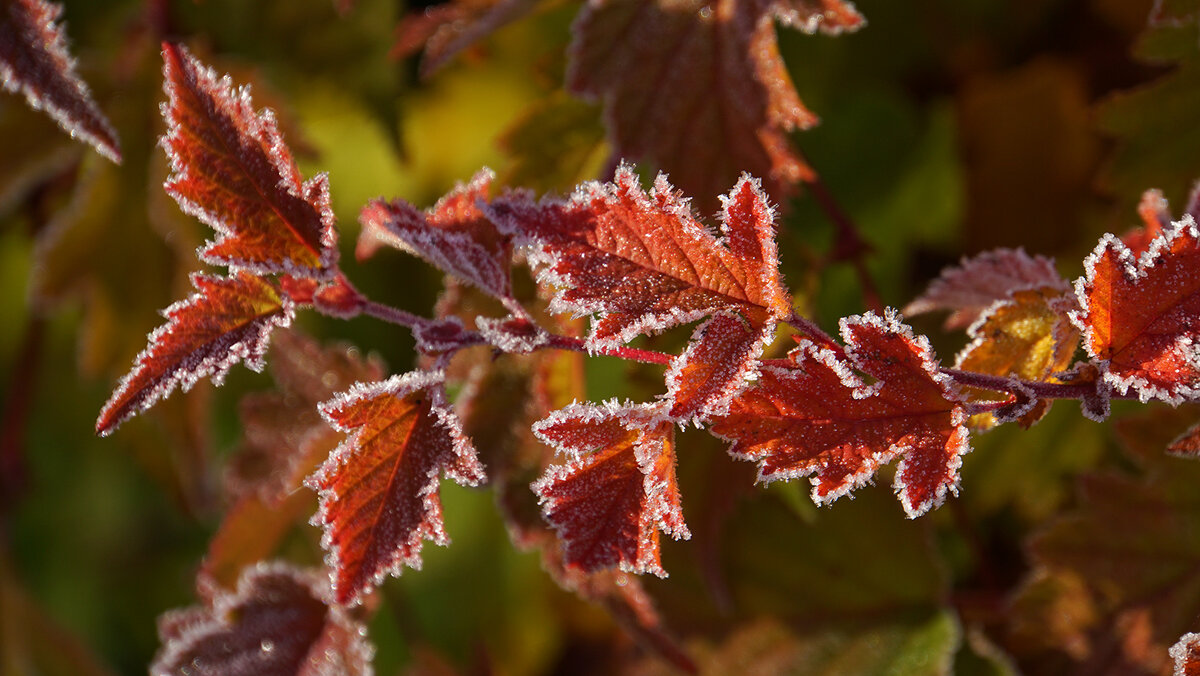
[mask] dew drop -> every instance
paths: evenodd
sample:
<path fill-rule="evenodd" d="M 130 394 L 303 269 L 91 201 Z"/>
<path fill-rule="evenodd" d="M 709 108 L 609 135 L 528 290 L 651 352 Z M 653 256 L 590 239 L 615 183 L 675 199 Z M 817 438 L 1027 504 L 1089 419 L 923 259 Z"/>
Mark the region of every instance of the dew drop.
<path fill-rule="evenodd" d="M 712 15 L 712 11 L 711 7 L 706 5 L 702 8 L 699 11 L 700 18 L 703 20 L 707 20 L 711 19 Z"/>
<path fill-rule="evenodd" d="M 275 647 L 273 641 L 263 639 L 260 643 L 260 648 L 263 653 L 272 653 Z"/>

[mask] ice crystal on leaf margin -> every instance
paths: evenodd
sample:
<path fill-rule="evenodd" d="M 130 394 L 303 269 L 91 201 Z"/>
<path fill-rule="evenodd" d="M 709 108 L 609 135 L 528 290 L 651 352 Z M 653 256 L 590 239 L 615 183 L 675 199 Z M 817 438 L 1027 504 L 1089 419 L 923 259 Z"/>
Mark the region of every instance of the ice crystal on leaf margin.
<path fill-rule="evenodd" d="M 388 575 L 399 575 L 402 566 L 420 568 L 420 551 L 426 538 L 444 546 L 449 541 L 444 529 L 438 486 L 442 473 L 463 485 L 477 485 L 486 479 L 471 441 L 463 434 L 459 418 L 445 405 L 442 372 L 416 371 L 374 383 L 360 383 L 319 406 L 322 414 L 333 428 L 350 434 L 306 483 L 319 493 L 319 510 L 311 522 L 324 529 L 322 545 L 327 552 L 335 596 L 339 603 L 357 602 Z"/>
<path fill-rule="evenodd" d="M 1187 215 L 1157 236 L 1140 258 L 1136 258 L 1126 245 L 1112 235 L 1105 235 L 1085 262 L 1086 274 L 1075 282 L 1081 309 L 1070 316 L 1083 334 L 1086 351 L 1100 364 L 1103 382 L 1123 394 L 1133 390 L 1143 402 L 1155 399 L 1174 405 L 1200 397 L 1200 348 L 1195 342 L 1200 335 L 1200 234 L 1192 217 Z"/>
<path fill-rule="evenodd" d="M 224 676 L 370 676 L 373 649 L 365 638 L 365 628 L 329 598 L 328 585 L 315 574 L 281 563 L 261 563 L 244 571 L 233 594 L 211 586 L 205 605 L 168 612 L 159 618 L 159 633 L 164 645 L 149 669 L 153 676 L 184 674 L 220 674 Z"/>
<path fill-rule="evenodd" d="M 1188 633 L 1181 637 L 1179 641 L 1169 649 L 1169 653 L 1174 662 L 1174 669 L 1173 676 L 1200 676 L 1200 633 Z"/>
<path fill-rule="evenodd" d="M 133 370 L 122 380 L 102 410 L 96 424 L 97 434 L 108 435 L 127 419 L 145 410 L 171 393 L 178 384 L 186 392 L 202 377 L 209 376 L 219 385 L 233 364 L 243 360 L 251 370 L 260 371 L 264 365 L 263 357 L 273 328 L 289 326 L 294 314 L 294 303 L 266 280 L 243 271 L 227 278 L 193 274 L 192 282 L 197 291 L 187 299 L 173 304 L 163 312 L 169 321 L 150 334 L 147 348 L 135 358 Z"/>
<path fill-rule="evenodd" d="M 321 173 L 303 184 L 297 166 L 279 131 L 272 111 L 255 112 L 248 87 L 235 88 L 228 76 L 220 77 L 181 46 L 163 43 L 165 90 L 169 99 L 162 107 L 168 130 L 161 143 L 167 153 L 173 171 L 164 186 L 185 212 L 198 218 L 216 231 L 218 238 L 198 251 L 200 258 L 210 264 L 250 270 L 259 274 L 285 273 L 324 280 L 331 276 L 338 254 L 327 176 Z"/>
<path fill-rule="evenodd" d="M 726 332 L 696 329 L 692 346 L 672 364 L 667 397 L 675 421 L 700 420 L 724 409 L 730 397 L 741 389 L 776 322 L 792 316 L 791 301 L 779 274 L 773 210 L 758 181 L 744 174 L 723 201 L 719 238 L 697 219 L 690 205 L 660 173 L 650 193 L 644 192 L 632 167 L 622 163 L 611 183 L 583 183 L 567 202 L 547 198 L 536 203 L 526 192 L 499 196 L 484 210 L 501 231 L 513 235 L 538 271 L 539 280 L 556 288 L 550 307 L 552 312 L 594 316 L 587 344 L 592 351 L 619 346 L 639 335 L 657 333 L 710 316 L 722 316 L 721 327 L 730 328 L 735 320 L 747 325 L 732 342 Z M 723 361 L 705 364 L 696 360 L 709 357 Z M 725 367 L 725 359 L 733 360 L 734 368 Z"/>
<path fill-rule="evenodd" d="M 611 401 L 601 405 L 573 404 L 534 424 L 534 434 L 568 458 L 568 464 L 549 467 L 543 477 L 531 486 L 542 502 L 544 514 L 563 542 L 566 566 L 588 572 L 619 566 L 623 571 L 667 576 L 660 562 L 659 531 L 678 539 L 691 537 L 683 519 L 675 473 L 674 426 L 664 417 L 661 405 L 631 405 Z"/>
<path fill-rule="evenodd" d="M 55 23 L 62 14 L 62 6 L 42 0 L 8 0 L 0 11 L 0 85 L 10 91 L 22 93 L 31 107 L 45 110 L 60 126 L 74 137 L 78 136 L 91 145 L 103 156 L 117 163 L 121 163 L 121 153 L 115 131 L 97 106 L 87 86 L 76 74 L 74 61 L 69 53 L 63 28 Z"/>
<path fill-rule="evenodd" d="M 938 368 L 938 363 L 925 336 L 915 336 L 891 309 L 883 318 L 873 313 L 842 319 L 840 332 L 847 346 L 844 354 L 805 341 L 790 353 L 791 366 L 763 366 L 758 381 L 734 399 L 727 415 L 714 419 L 710 432 L 732 443 L 729 451 L 734 457 L 758 462 L 760 482 L 812 475 L 814 501 L 824 505 L 868 482 L 880 466 L 901 455 L 894 487 L 907 514 L 914 519 L 943 501 L 947 492 L 956 494 L 961 456 L 970 450 L 962 397 Z M 869 384 L 855 372 L 865 373 L 875 380 Z"/>

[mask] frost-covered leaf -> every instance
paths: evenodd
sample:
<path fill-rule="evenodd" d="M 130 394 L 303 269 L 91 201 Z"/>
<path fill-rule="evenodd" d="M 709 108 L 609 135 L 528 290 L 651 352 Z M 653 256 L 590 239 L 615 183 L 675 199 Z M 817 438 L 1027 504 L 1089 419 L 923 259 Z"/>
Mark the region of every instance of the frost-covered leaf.
<path fill-rule="evenodd" d="M 162 109 L 169 128 L 162 142 L 174 170 L 164 186 L 185 211 L 215 229 L 218 237 L 199 252 L 205 262 L 269 274 L 283 272 L 323 279 L 329 277 L 337 259 L 336 232 L 329 198 L 328 179 L 322 174 L 302 183 L 298 169 L 279 132 L 274 114 L 269 110 L 256 114 L 247 87 L 235 88 L 228 77 L 222 78 L 180 46 L 163 44 L 164 72 L 168 100 Z"/>
<path fill-rule="evenodd" d="M 215 591 L 205 604 L 168 612 L 159 618 L 159 633 L 163 646 L 150 668 L 152 676 L 353 676 L 371 674 L 372 646 L 365 640 L 365 628 L 345 609 L 333 603 L 326 583 L 318 575 L 281 563 L 271 563 L 247 569 L 240 578 L 236 592 Z"/>
<path fill-rule="evenodd" d="M 850 3 L 839 0 L 590 0 L 575 21 L 567 81 L 570 91 L 602 99 L 615 156 L 651 163 L 671 175 L 675 184 L 698 198 L 705 213 L 718 208 L 715 198 L 743 172 L 764 178 L 767 192 L 778 199 L 811 171 L 791 145 L 788 133 L 813 126 L 818 119 L 802 105 L 778 51 L 775 21 L 809 33 L 819 30 L 831 34 L 858 28 L 864 21 Z"/>
<path fill-rule="evenodd" d="M 402 200 L 372 200 L 363 210 L 359 218 L 362 228 L 356 251 L 360 260 L 367 258 L 384 244 L 418 255 L 448 274 L 454 275 L 497 298 L 509 298 L 512 294 L 509 273 L 511 247 L 507 238 L 500 234 L 479 208 L 477 202 L 486 202 L 494 174 L 485 168 L 477 173 L 467 185 L 461 184 L 440 199 L 434 207 L 423 212 Z"/>
<path fill-rule="evenodd" d="M 671 405 L 670 413 L 673 417 L 684 420 L 697 416 L 719 415 L 726 412 L 730 401 L 743 387 L 748 378 L 757 373 L 757 360 L 766 345 L 774 336 L 774 323 L 754 325 L 740 315 L 720 313 L 714 315 L 697 328 L 685 352 L 673 361 L 666 378 Z"/>
<path fill-rule="evenodd" d="M 729 395 L 738 390 L 777 320 L 791 316 L 791 301 L 780 278 L 772 210 L 757 181 L 744 175 L 724 201 L 719 238 L 694 217 L 689 203 L 660 174 L 649 194 L 643 191 L 631 166 L 621 165 L 612 184 L 586 183 L 566 203 L 548 199 L 535 203 L 525 194 L 497 197 L 487 211 L 497 225 L 527 247 L 543 281 L 557 288 L 550 307 L 553 312 L 595 315 L 588 343 L 592 350 L 619 345 L 641 334 L 652 334 L 714 314 L 724 315 L 720 326 L 730 327 L 737 320 L 749 325 L 731 337 L 712 331 L 707 344 L 684 353 L 672 366 L 674 377 L 668 394 L 674 418 L 699 418 L 723 407 Z M 697 368 L 721 372 L 722 381 L 704 385 L 688 375 L 695 353 L 697 359 L 719 355 L 741 359 L 734 366 L 701 365 Z M 702 340 L 706 330 L 701 326 L 693 340 Z"/>
<path fill-rule="evenodd" d="M 1138 207 L 1138 213 L 1142 220 L 1143 226 L 1127 232 L 1121 239 L 1134 257 L 1138 258 L 1148 250 L 1152 242 L 1160 236 L 1163 230 L 1169 228 L 1172 221 L 1167 201 L 1160 190 L 1147 190 L 1143 194 Z"/>
<path fill-rule="evenodd" d="M 532 486 L 543 502 L 545 515 L 563 541 L 566 565 L 587 572 L 614 567 L 637 573 L 651 572 L 665 578 L 659 556 L 659 532 L 685 539 L 691 536 L 683 520 L 675 472 L 674 429 L 653 407 L 610 404 L 603 405 L 575 404 L 556 412 L 534 425 L 536 435 L 568 458 L 568 464 L 553 466 Z"/>
<path fill-rule="evenodd" d="M 981 313 L 998 301 L 1009 298 L 1013 292 L 1047 287 L 1064 291 L 1069 290 L 1069 285 L 1057 272 L 1053 260 L 1040 256 L 1030 256 L 1021 249 L 998 249 L 962 260 L 959 266 L 944 270 L 938 279 L 931 283 L 927 291 L 904 308 L 904 314 L 911 315 L 940 310 L 950 310 L 951 314 L 944 323 L 947 329 L 967 327 L 976 321 Z"/>
<path fill-rule="evenodd" d="M 733 399 L 728 415 L 715 418 L 710 431 L 732 442 L 730 451 L 735 457 L 758 462 L 761 482 L 812 475 L 812 498 L 819 504 L 827 503 L 870 481 L 876 470 L 897 456 L 903 456 L 895 478 L 895 490 L 909 517 L 917 517 L 943 501 L 947 492 L 956 493 L 961 456 L 969 450 L 965 413 L 953 386 L 938 371 L 938 364 L 926 338 L 915 336 L 892 310 L 884 317 L 871 314 L 842 319 L 842 336 L 848 346 L 845 355 L 805 342 L 790 353 L 790 366 L 763 366 L 757 383 Z M 854 371 L 870 375 L 876 382 L 867 385 Z"/>
<path fill-rule="evenodd" d="M 114 162 L 121 162 L 121 153 L 115 130 L 95 103 L 87 86 L 76 74 L 74 61 L 69 53 L 63 28 L 57 22 L 62 12 L 61 6 L 45 0 L 8 0 L 0 11 L 0 82 L 6 90 L 23 94 L 30 106 L 36 109 L 44 109 L 64 130 L 90 144 L 100 153 Z"/>
<path fill-rule="evenodd" d="M 956 368 L 1001 376 L 1015 376 L 1024 380 L 1045 381 L 1054 373 L 1067 370 L 1080 340 L 1079 333 L 1066 315 L 1073 307 L 1074 297 L 1064 295 L 1060 289 L 1047 287 L 1014 292 L 1010 300 L 1000 301 L 984 312 L 967 331 L 972 341 L 956 358 Z"/>
<path fill-rule="evenodd" d="M 1174 676 L 1200 676 L 1200 633 L 1189 633 L 1180 637 L 1179 641 L 1171 647 L 1169 652 L 1174 662 Z"/>
<path fill-rule="evenodd" d="M 234 277 L 225 278 L 196 274 L 191 278 L 197 292 L 187 299 L 170 306 L 164 313 L 169 321 L 150 334 L 148 347 L 135 359 L 133 370 L 126 375 L 102 410 L 96 424 L 96 432 L 106 436 L 125 420 L 145 410 L 180 386 L 186 391 L 201 378 L 208 376 L 219 385 L 233 364 L 243 360 L 252 370 L 260 370 L 272 329 L 289 325 L 293 316 L 293 303 L 267 281 L 245 272 L 238 272 Z"/>
<path fill-rule="evenodd" d="M 1085 262 L 1086 274 L 1075 283 L 1082 309 L 1071 317 L 1084 333 L 1084 345 L 1090 355 L 1101 362 L 1103 380 L 1121 393 L 1134 392 L 1144 401 L 1156 399 L 1175 404 L 1195 398 L 1200 391 L 1200 356 L 1194 343 L 1200 327 L 1200 236 L 1191 215 L 1165 231 L 1138 260 L 1127 247 L 1112 235 L 1106 235 Z"/>
<path fill-rule="evenodd" d="M 442 373 L 417 371 L 374 383 L 360 383 L 321 405 L 321 412 L 333 427 L 350 435 L 306 483 L 320 494 L 320 509 L 313 522 L 324 529 L 322 545 L 327 551 L 336 598 L 341 604 L 357 601 L 389 575 L 398 575 L 403 565 L 418 568 L 424 539 L 447 544 L 437 486 L 442 473 L 464 485 L 475 485 L 486 479 L 471 442 L 463 435 L 458 418 L 444 404 Z"/>

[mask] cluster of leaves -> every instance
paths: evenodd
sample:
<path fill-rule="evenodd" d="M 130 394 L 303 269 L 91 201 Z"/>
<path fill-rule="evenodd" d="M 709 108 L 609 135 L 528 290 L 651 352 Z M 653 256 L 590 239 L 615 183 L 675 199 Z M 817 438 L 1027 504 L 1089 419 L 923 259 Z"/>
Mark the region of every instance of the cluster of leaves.
<path fill-rule="evenodd" d="M 986 252 L 945 271 L 903 314 L 950 310 L 947 329 L 966 328 L 968 343 L 947 367 L 899 311 L 889 308 L 843 317 L 836 338 L 798 311 L 780 270 L 777 204 L 803 181 L 827 201 L 824 187 L 786 134 L 816 122 L 797 97 L 778 52 L 775 23 L 835 34 L 862 26 L 862 15 L 841 0 L 657 3 L 611 0 L 589 3 L 576 20 L 567 81 L 572 92 L 602 98 L 613 153 L 665 169 L 646 186 L 634 165 L 614 161 L 609 180 L 583 182 L 566 198 L 511 187 L 495 192 L 487 169 L 424 210 L 402 199 L 370 201 L 360 213 L 359 260 L 391 247 L 420 257 L 446 275 L 446 290 L 430 319 L 374 301 L 351 284 L 342 268 L 327 176 L 303 179 L 272 110 L 256 111 L 248 89 L 204 64 L 180 43 L 163 42 L 168 195 L 217 234 L 196 252 L 202 262 L 227 271 L 191 275 L 193 294 L 165 309 L 166 318 L 100 412 L 95 429 L 101 436 L 204 377 L 219 385 L 237 362 L 261 371 L 274 335 L 273 370 L 281 392 L 242 401 L 245 444 L 229 475 L 236 497 L 199 573 L 200 606 L 162 616 L 155 673 L 361 673 L 371 669 L 363 622 L 384 579 L 421 566 L 424 541 L 448 544 L 440 488 L 443 476 L 466 486 L 492 484 L 515 542 L 542 550 L 544 566 L 562 586 L 606 607 L 678 669 L 701 668 L 671 638 L 636 573 L 665 577 L 662 536 L 690 539 L 675 440 L 696 427 L 732 458 L 757 464 L 759 484 L 809 477 L 813 502 L 823 506 L 870 483 L 895 459 L 894 492 L 911 520 L 956 496 L 971 434 L 1006 424 L 1033 427 L 1059 398 L 1078 400 L 1084 417 L 1104 421 L 1115 398 L 1183 404 L 1200 401 L 1200 199 L 1192 197 L 1177 221 L 1154 190 L 1142 198 L 1143 230 L 1102 237 L 1072 285 L 1049 259 L 1009 248 Z M 12 2 L 0 51 L 3 81 L 113 161 L 121 160 L 115 135 L 71 67 L 52 6 L 41 0 Z M 1151 473 L 1157 489 L 1099 477 L 1085 488 L 1095 511 L 1058 524 L 1032 546 L 1044 568 L 1018 601 L 1051 612 L 1077 584 L 1071 538 L 1096 528 L 1150 529 L 1141 512 L 1124 504 L 1182 500 L 1190 484 L 1161 468 Z M 1194 605 L 1145 603 L 1137 578 L 1123 569 L 1094 575 L 1120 591 L 1103 611 L 1129 626 L 1120 658 L 1146 671 L 1167 662 L 1129 636 L 1185 634 L 1169 652 L 1178 674 L 1197 669 Z M 339 320 L 365 316 L 410 329 L 422 361 L 418 369 L 388 377 L 380 363 L 350 357 L 286 330 L 304 309 Z M 498 26 L 531 10 L 534 3 L 503 0 L 481 10 L 451 4 L 401 28 L 407 39 L 427 43 L 431 69 Z M 846 647 L 836 635 L 798 644 L 779 625 L 748 624 L 704 663 L 739 665 L 745 652 L 774 655 L 781 669 L 819 668 L 821 651 Z M 664 367 L 656 393 L 642 401 L 587 401 L 578 376 L 584 354 Z M 312 509 L 301 486 L 314 490 L 328 576 L 281 563 L 256 563 L 274 554 L 290 524 Z M 939 615 L 914 622 L 914 636 L 954 644 L 958 626 Z M 681 350 L 653 350 L 656 336 L 695 325 Z M 1151 22 L 1170 27 L 1196 15 L 1157 6 Z M 1195 455 L 1200 432 L 1193 429 L 1170 446 L 1178 454 Z M 719 208 L 714 224 L 697 214 Z M 977 660 L 993 648 L 980 638 Z"/>

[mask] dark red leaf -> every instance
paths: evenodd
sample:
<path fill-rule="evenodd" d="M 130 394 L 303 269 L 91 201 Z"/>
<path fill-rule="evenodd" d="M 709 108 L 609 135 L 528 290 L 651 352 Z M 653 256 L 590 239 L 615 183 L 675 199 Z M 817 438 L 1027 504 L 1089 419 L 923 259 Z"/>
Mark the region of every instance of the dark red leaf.
<path fill-rule="evenodd" d="M 238 272 L 234 277 L 225 278 L 194 274 L 191 281 L 198 292 L 164 311 L 169 321 L 150 334 L 148 347 L 134 360 L 134 368 L 121 382 L 102 410 L 96 425 L 97 434 L 107 435 L 123 422 L 167 396 L 179 385 L 187 392 L 200 378 L 208 376 L 219 385 L 233 364 L 243 360 L 251 370 L 261 370 L 271 330 L 289 325 L 293 316 L 293 303 L 267 281 L 245 272 Z"/>
<path fill-rule="evenodd" d="M 512 296 L 509 275 L 511 248 L 507 239 L 500 234 L 479 208 L 478 203 L 487 200 L 493 174 L 485 169 L 476 174 L 468 185 L 461 184 L 438 201 L 434 207 L 424 212 L 401 200 L 389 202 L 374 199 L 361 211 L 360 222 L 363 227 L 357 247 L 357 255 L 360 260 L 371 256 L 383 243 L 418 255 L 448 274 L 454 275 L 496 298 L 508 298 Z"/>
<path fill-rule="evenodd" d="M 174 169 L 165 186 L 184 211 L 200 219 L 217 231 L 217 238 L 199 253 L 204 261 L 268 274 L 283 272 L 324 279 L 330 276 L 337 259 L 336 232 L 329 198 L 327 178 L 323 173 L 303 183 L 294 161 L 279 132 L 273 113 L 269 109 L 256 115 L 247 87 L 235 89 L 228 77 L 222 78 L 198 61 L 182 46 L 163 44 L 164 70 L 168 100 L 164 108 L 169 130 L 162 141 Z"/>
<path fill-rule="evenodd" d="M 767 191 L 778 200 L 789 187 L 809 176 L 810 170 L 788 140 L 788 133 L 813 126 L 818 119 L 802 105 L 777 48 L 775 20 L 804 31 L 834 33 L 858 28 L 864 21 L 849 3 L 838 0 L 684 0 L 591 0 L 574 23 L 574 39 L 569 51 L 568 87 L 574 92 L 603 99 L 615 156 L 654 164 L 671 175 L 673 182 L 689 194 L 698 196 L 703 211 L 710 212 L 719 206 L 713 198 L 745 172 L 765 178 Z"/>
<path fill-rule="evenodd" d="M 1169 649 L 1170 654 L 1174 661 L 1174 676 L 1200 676 L 1200 633 L 1188 633 L 1181 637 L 1177 643 Z"/>
<path fill-rule="evenodd" d="M 917 517 L 943 501 L 947 492 L 956 493 L 961 456 L 969 450 L 965 411 L 949 381 L 938 372 L 938 365 L 926 338 L 914 336 L 892 311 L 885 318 L 872 314 L 842 319 L 842 335 L 847 345 L 846 355 L 805 342 L 790 354 L 792 364 L 786 367 L 763 366 L 757 383 L 733 399 L 728 415 L 714 419 L 712 433 L 733 442 L 729 452 L 736 457 L 758 462 L 761 482 L 813 475 L 813 500 L 819 504 L 828 503 L 869 481 L 880 466 L 902 455 L 894 486 L 909 517 Z M 869 374 L 876 381 L 868 385 L 855 371 Z"/>
<path fill-rule="evenodd" d="M 388 575 L 399 575 L 402 566 L 420 567 L 420 551 L 426 538 L 440 544 L 447 544 L 437 486 L 442 473 L 464 485 L 476 485 L 486 478 L 470 441 L 462 434 L 460 421 L 444 404 L 442 373 L 418 371 L 370 384 L 359 383 L 346 392 L 321 405 L 322 413 L 333 427 L 350 435 L 306 483 L 320 494 L 320 509 L 313 522 L 325 529 L 321 545 L 328 551 L 336 599 L 342 603 L 357 601 Z"/>
<path fill-rule="evenodd" d="M 22 93 L 32 108 L 44 109 L 73 137 L 78 136 L 112 161 L 120 163 L 121 153 L 115 132 L 107 119 L 97 106 L 87 86 L 76 74 L 74 61 L 68 51 L 64 30 L 56 23 L 62 12 L 61 6 L 44 0 L 9 0 L 0 11 L 0 82 L 6 90 Z"/>
<path fill-rule="evenodd" d="M 1144 401 L 1157 399 L 1176 404 L 1196 398 L 1200 390 L 1200 355 L 1194 342 L 1200 335 L 1200 236 L 1191 217 L 1186 215 L 1183 221 L 1164 231 L 1137 260 L 1127 247 L 1112 235 L 1106 235 L 1085 262 L 1086 275 L 1075 284 L 1082 309 L 1072 317 L 1084 334 L 1084 344 L 1089 354 L 1100 362 L 1104 382 L 1122 393 L 1132 390 Z"/>
<path fill-rule="evenodd" d="M 261 564 L 244 572 L 233 594 L 217 589 L 205 605 L 165 613 L 159 620 L 159 632 L 163 646 L 149 670 L 154 675 L 204 676 L 351 676 L 370 673 L 373 648 L 365 639 L 365 628 L 342 608 L 332 603 L 326 583 L 315 575 L 281 563 Z"/>
<path fill-rule="evenodd" d="M 534 425 L 535 434 L 571 459 L 567 465 L 553 466 L 532 486 L 543 502 L 545 515 L 564 542 L 564 556 L 567 566 L 587 572 L 618 566 L 628 572 L 650 572 L 663 577 L 667 576 L 660 563 L 659 531 L 679 539 L 691 537 L 683 520 L 675 474 L 674 427 L 651 407 L 618 406 L 614 402 L 602 407 L 588 404 L 568 406 Z"/>

